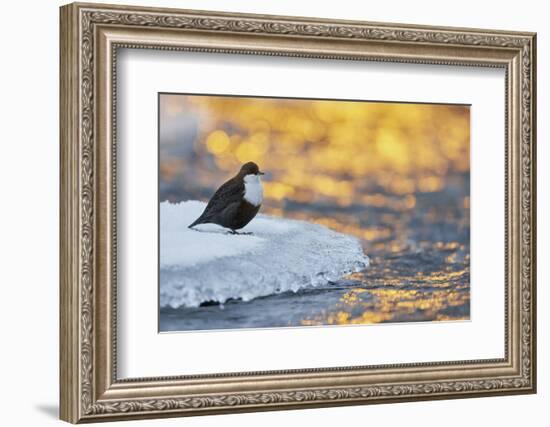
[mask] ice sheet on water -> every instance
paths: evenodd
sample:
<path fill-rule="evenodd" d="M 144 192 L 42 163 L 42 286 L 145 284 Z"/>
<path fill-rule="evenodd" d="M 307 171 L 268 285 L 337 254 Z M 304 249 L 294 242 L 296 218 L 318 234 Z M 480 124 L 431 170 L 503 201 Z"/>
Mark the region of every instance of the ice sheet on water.
<path fill-rule="evenodd" d="M 251 232 L 253 235 L 231 235 L 223 228 L 212 224 L 197 226 L 200 232 L 186 228 L 204 211 L 205 203 L 194 201 L 176 203 L 162 202 L 160 206 L 160 307 L 192 307 L 208 301 L 224 302 L 231 298 L 247 300 L 280 292 L 297 290 L 304 287 L 324 285 L 349 273 L 362 270 L 368 267 L 369 259 L 364 253 L 358 240 L 351 236 L 336 232 L 324 226 L 303 221 L 286 219 L 263 215 L 256 216 L 241 232 Z"/>

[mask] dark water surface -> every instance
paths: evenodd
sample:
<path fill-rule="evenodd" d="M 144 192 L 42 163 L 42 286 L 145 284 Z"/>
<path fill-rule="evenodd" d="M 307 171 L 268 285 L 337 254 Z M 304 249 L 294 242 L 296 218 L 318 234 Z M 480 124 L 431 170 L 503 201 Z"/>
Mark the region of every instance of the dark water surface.
<path fill-rule="evenodd" d="M 360 237 L 365 252 L 371 259 L 371 265 L 367 270 L 353 274 L 320 288 L 310 288 L 263 297 L 246 302 L 236 300 L 220 305 L 209 305 L 196 308 L 160 309 L 160 331 L 169 331 L 273 327 L 290 326 L 359 324 L 389 322 L 406 322 L 468 319 L 470 314 L 470 244 L 469 173 L 457 173 L 445 176 L 445 186 L 438 191 L 422 192 L 401 196 L 385 192 L 383 188 L 378 188 L 368 203 L 353 203 L 343 206 L 333 204 L 289 202 L 284 206 L 284 216 L 318 222 L 339 231 Z M 267 208 L 262 212 L 276 214 L 281 212 Z"/>

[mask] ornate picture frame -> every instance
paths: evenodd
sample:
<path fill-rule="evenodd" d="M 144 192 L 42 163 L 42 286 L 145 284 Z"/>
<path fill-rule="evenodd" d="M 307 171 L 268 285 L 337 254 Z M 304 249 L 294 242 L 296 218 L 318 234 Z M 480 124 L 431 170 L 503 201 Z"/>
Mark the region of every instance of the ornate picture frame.
<path fill-rule="evenodd" d="M 329 20 L 76 3 L 61 7 L 60 74 L 61 196 L 60 213 L 60 351 L 61 419 L 71 423 L 300 408 L 529 393 L 536 392 L 536 114 L 536 35 L 531 33 Z M 506 136 L 505 173 L 506 198 L 505 227 L 505 358 L 499 359 L 362 366 L 129 379 L 117 379 L 116 289 L 117 257 L 116 210 L 116 64 L 118 48 L 146 49 L 351 60 L 494 67 L 505 69 Z"/>

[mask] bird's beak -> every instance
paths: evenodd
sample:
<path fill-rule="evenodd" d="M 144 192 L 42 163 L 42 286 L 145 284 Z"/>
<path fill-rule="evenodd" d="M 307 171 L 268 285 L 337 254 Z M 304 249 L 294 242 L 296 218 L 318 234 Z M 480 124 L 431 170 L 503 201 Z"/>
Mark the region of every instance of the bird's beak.
<path fill-rule="evenodd" d="M 265 173 L 260 171 L 259 170 L 258 175 L 265 175 Z"/>

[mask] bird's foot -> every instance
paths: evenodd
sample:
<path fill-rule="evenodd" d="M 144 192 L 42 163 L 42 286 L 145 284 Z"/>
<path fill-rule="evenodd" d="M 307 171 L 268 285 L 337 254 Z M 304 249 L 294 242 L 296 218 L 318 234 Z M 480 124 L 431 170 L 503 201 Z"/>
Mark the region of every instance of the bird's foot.
<path fill-rule="evenodd" d="M 238 232 L 235 230 L 231 230 L 227 233 L 234 235 L 251 235 L 254 233 L 250 232 Z"/>

